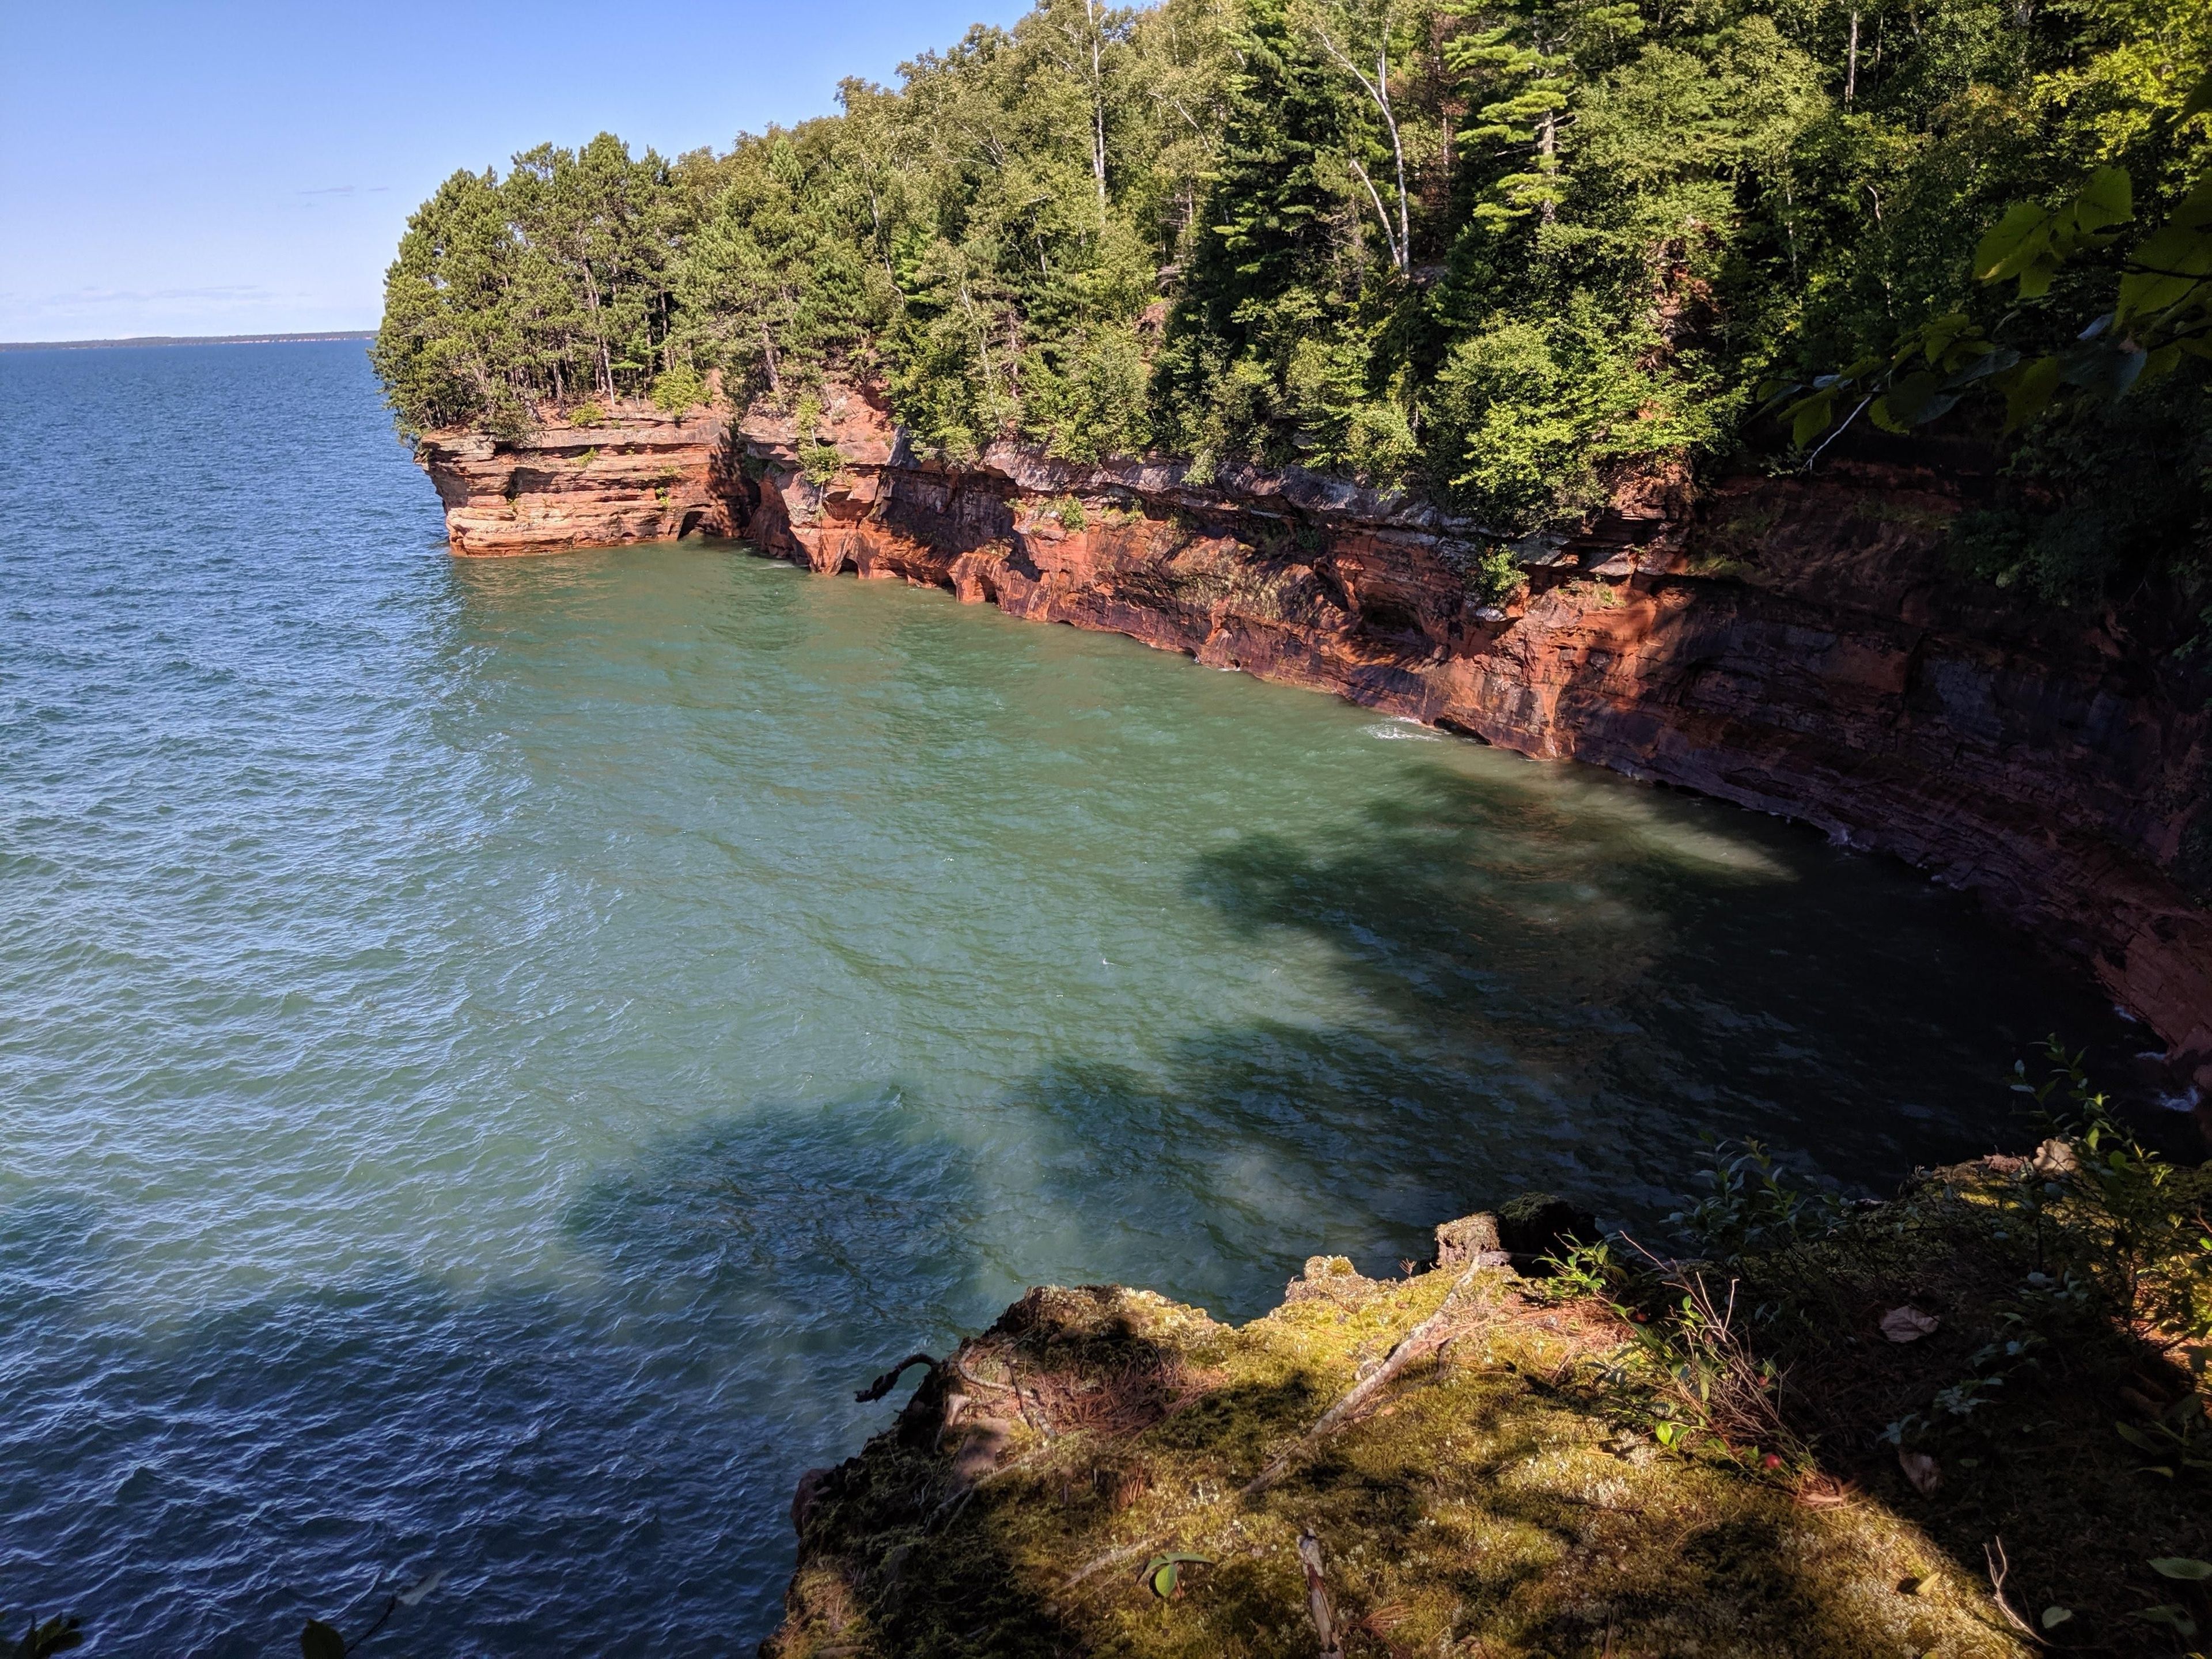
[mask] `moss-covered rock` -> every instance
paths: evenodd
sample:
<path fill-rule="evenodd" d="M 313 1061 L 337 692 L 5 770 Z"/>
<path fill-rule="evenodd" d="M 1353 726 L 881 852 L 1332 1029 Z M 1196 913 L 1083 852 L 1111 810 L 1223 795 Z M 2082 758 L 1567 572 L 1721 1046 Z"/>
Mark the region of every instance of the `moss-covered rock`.
<path fill-rule="evenodd" d="M 817 1478 L 802 1509 L 800 1558 L 772 1659 L 1067 1654 L 1310 1659 L 1317 1644 L 1297 1539 L 1310 1530 L 1346 1656 L 1789 1655 L 2009 1655 L 2025 1652 L 1979 1583 L 1883 1504 L 1728 1461 L 1673 1456 L 1560 1382 L 1620 1347 L 1626 1331 L 1606 1306 L 1542 1297 L 1488 1253 L 1397 1281 L 1370 1281 L 1318 1257 L 1284 1307 L 1239 1328 L 1146 1292 L 1109 1287 L 1036 1290 L 930 1373 L 894 1426 L 842 1468 Z M 1310 1434 L 1325 1413 L 1419 1328 L 1415 1358 L 1330 1432 Z M 1281 1477 L 1258 1489 L 1254 1477 L 1275 1462 Z"/>

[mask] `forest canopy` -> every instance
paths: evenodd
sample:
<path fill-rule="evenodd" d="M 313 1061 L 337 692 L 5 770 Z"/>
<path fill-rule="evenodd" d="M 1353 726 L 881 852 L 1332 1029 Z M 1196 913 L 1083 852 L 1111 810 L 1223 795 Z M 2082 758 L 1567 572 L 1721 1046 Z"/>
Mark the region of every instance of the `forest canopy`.
<path fill-rule="evenodd" d="M 710 370 L 736 395 L 789 398 L 830 376 L 878 384 L 916 441 L 953 459 L 1015 436 L 1073 459 L 1163 452 L 1209 465 L 1293 463 L 1428 492 L 1505 536 L 1576 520 L 1636 469 L 1700 464 L 1739 443 L 1764 382 L 1808 382 L 1954 316 L 2010 351 L 2057 351 L 2098 310 L 2095 289 L 2206 173 L 2212 117 L 2187 103 L 2212 66 L 2212 6 L 2191 0 L 1170 0 L 1146 10 L 1048 0 L 1008 29 L 985 27 L 902 67 L 896 88 L 844 82 L 841 113 L 669 160 L 603 134 L 576 151 L 543 145 L 497 173 L 457 172 L 413 216 L 389 276 L 375 362 L 404 429 L 465 424 L 519 432 L 547 407 L 648 394 L 673 407 L 696 400 Z M 2113 467 L 2134 478 L 2122 499 L 2089 489 L 2069 538 L 1990 528 L 1984 573 L 2080 599 L 2113 580 L 2087 544 L 2122 533 L 2203 547 L 2209 422 L 2203 354 L 2187 344 L 2172 373 L 2110 409 L 2060 398 L 2013 441 L 2024 465 L 2063 480 Z M 2063 199 L 2102 167 L 2125 171 L 2133 207 L 2037 293 L 1975 280 L 1976 244 L 2013 209 Z"/>

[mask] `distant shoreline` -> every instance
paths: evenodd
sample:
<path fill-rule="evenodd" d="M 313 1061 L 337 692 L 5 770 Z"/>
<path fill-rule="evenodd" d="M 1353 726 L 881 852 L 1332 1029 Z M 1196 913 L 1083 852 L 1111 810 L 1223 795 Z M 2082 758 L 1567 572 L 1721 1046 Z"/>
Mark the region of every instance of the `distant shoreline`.
<path fill-rule="evenodd" d="M 373 339 L 374 330 L 287 333 L 269 333 L 191 337 L 153 336 L 106 339 L 29 342 L 0 342 L 0 352 L 41 349 L 66 349 L 189 345 L 296 343 Z"/>

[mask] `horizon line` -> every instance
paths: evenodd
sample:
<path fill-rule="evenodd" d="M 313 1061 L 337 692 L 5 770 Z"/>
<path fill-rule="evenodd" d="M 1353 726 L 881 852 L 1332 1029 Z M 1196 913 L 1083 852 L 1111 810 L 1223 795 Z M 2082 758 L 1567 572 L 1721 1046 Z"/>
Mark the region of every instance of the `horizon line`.
<path fill-rule="evenodd" d="M 0 351 L 222 344 L 265 344 L 328 342 L 374 338 L 375 329 L 194 336 L 154 335 L 108 338 L 44 341 L 0 341 Z"/>

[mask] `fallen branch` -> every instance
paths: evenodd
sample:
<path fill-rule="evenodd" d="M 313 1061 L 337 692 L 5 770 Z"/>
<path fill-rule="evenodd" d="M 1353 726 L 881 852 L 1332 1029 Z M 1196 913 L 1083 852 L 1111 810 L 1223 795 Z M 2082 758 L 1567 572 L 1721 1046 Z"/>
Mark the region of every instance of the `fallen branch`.
<path fill-rule="evenodd" d="M 964 1382 L 977 1389 L 1014 1393 L 1018 1405 L 1020 1401 L 1020 1391 L 1018 1381 L 1001 1382 L 975 1376 L 968 1367 L 964 1354 L 956 1351 L 950 1362 L 957 1375 Z M 1007 1362 L 1010 1378 L 1014 1375 L 1012 1362 Z"/>
<path fill-rule="evenodd" d="M 907 1358 L 878 1377 L 866 1388 L 855 1394 L 856 1403 L 871 1403 L 884 1397 L 896 1384 L 902 1373 L 915 1364 L 922 1364 L 935 1369 L 939 1363 L 925 1352 L 918 1352 Z"/>
<path fill-rule="evenodd" d="M 1436 1311 L 1395 1345 L 1381 1364 L 1335 1402 L 1298 1441 L 1278 1455 L 1241 1490 L 1240 1497 L 1249 1499 L 1262 1493 L 1281 1479 L 1297 1457 L 1352 1419 L 1415 1359 L 1437 1352 L 1454 1334 L 1449 1326 L 1461 1310 L 1461 1298 L 1486 1265 L 1480 1255 L 1463 1270 Z"/>
<path fill-rule="evenodd" d="M 1984 1554 L 1996 1604 L 2009 1622 L 2023 1635 L 2038 1646 L 2050 1645 L 2011 1606 L 2005 1596 L 2003 1588 L 2009 1567 L 2000 1534 L 1996 1535 L 1992 1544 L 1984 1544 Z"/>

